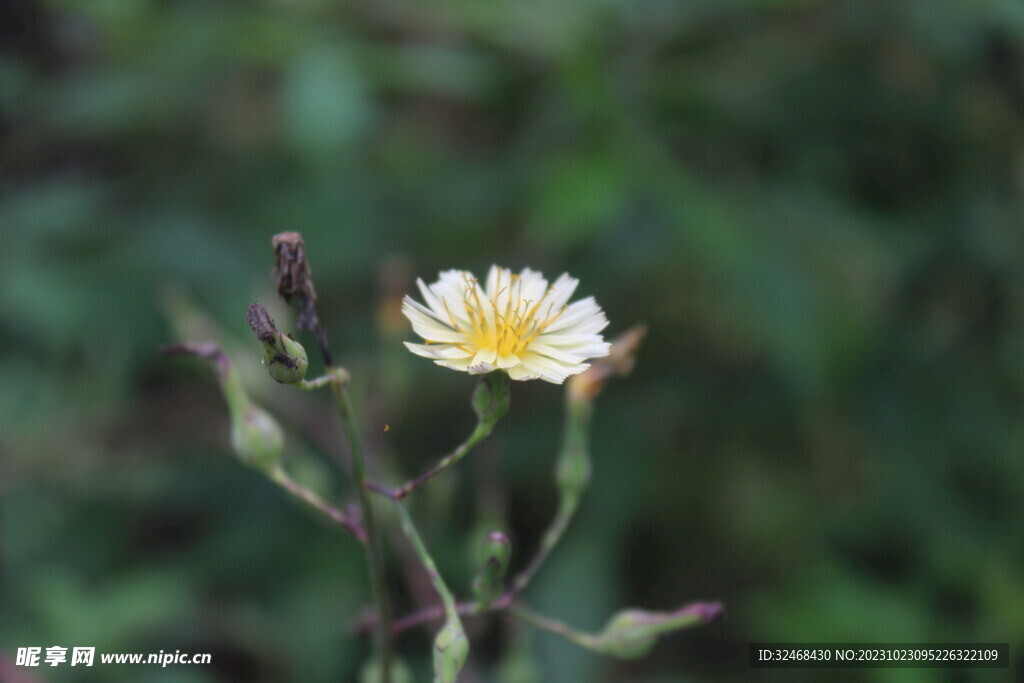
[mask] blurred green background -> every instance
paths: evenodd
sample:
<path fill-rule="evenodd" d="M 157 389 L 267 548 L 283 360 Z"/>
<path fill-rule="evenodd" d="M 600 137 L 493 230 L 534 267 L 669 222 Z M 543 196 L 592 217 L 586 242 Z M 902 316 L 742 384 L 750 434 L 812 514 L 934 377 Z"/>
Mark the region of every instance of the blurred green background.
<path fill-rule="evenodd" d="M 471 379 L 407 354 L 398 342 L 414 337 L 393 306 L 414 280 L 454 266 L 482 274 L 491 263 L 572 273 L 607 311 L 613 335 L 640 321 L 651 329 L 632 377 L 609 385 L 596 410 L 593 485 L 577 523 L 527 595 L 531 605 L 580 627 L 596 628 L 621 605 L 668 609 L 698 598 L 724 600 L 728 613 L 711 626 L 670 636 L 645 660 L 619 665 L 499 620 L 478 622 L 468 681 L 983 681 L 1023 679 L 1024 629 L 1024 6 L 1017 0 L 768 0 L 418 1 L 6 0 L 0 7 L 0 653 L 10 663 L 18 646 L 93 645 L 106 652 L 211 651 L 212 666 L 18 669 L 39 679 L 91 681 L 353 680 L 369 648 L 350 629 L 369 597 L 357 544 L 311 516 L 229 455 L 226 413 L 209 372 L 199 363 L 156 356 L 159 344 L 218 329 L 257 397 L 287 424 L 290 468 L 317 489 L 349 499 L 330 402 L 275 385 L 262 372 L 243 317 L 246 303 L 259 298 L 288 320 L 272 291 L 270 236 L 285 229 L 304 232 L 334 354 L 352 370 L 376 470 L 417 472 L 469 433 Z M 515 385 L 511 413 L 476 455 L 417 499 L 414 511 L 445 574 L 466 595 L 478 513 L 509 529 L 522 562 L 555 508 L 551 471 L 560 430 L 562 390 L 537 382 Z M 1009 641 L 1015 661 L 1011 671 L 882 670 L 750 672 L 745 661 L 750 641 Z M 426 681 L 428 634 L 404 635 L 400 650 Z M 431 596 L 413 572 L 412 588 L 396 592 L 400 612 Z"/>

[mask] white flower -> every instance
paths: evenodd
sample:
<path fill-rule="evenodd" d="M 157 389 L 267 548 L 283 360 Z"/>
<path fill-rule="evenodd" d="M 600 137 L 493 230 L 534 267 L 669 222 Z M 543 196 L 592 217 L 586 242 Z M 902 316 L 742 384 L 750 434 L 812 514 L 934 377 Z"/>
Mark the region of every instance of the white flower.
<path fill-rule="evenodd" d="M 600 333 L 609 322 L 592 296 L 567 305 L 579 281 L 563 273 L 550 287 L 541 274 L 526 267 L 520 274 L 492 265 L 483 288 L 470 272 L 455 270 L 440 272 L 438 281 L 428 286 L 420 278 L 417 282 L 426 307 L 408 296 L 404 297 L 402 309 L 417 334 L 424 338 L 426 344 L 405 343 L 409 350 L 444 367 L 477 375 L 503 369 L 514 380 L 542 379 L 559 385 L 569 376 L 581 373 L 590 366 L 584 360 L 608 355 L 610 347 Z"/>

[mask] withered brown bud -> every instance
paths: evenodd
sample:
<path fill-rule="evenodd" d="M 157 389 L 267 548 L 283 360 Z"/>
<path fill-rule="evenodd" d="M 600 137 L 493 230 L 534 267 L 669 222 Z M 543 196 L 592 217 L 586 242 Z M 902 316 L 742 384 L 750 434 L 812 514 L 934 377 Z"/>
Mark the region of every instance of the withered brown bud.
<path fill-rule="evenodd" d="M 275 257 L 274 275 L 277 285 L 279 295 L 290 304 L 294 298 L 298 311 L 296 327 L 315 333 L 327 364 L 331 365 L 326 336 L 320 324 L 315 306 L 317 295 L 311 279 L 311 269 L 307 260 L 304 242 L 301 233 L 290 231 L 273 235 L 272 244 Z"/>
<path fill-rule="evenodd" d="M 274 322 L 265 307 L 255 302 L 250 304 L 247 310 L 247 321 L 250 327 L 259 341 L 264 342 L 270 342 L 274 340 L 277 330 Z"/>
<path fill-rule="evenodd" d="M 272 244 L 276 260 L 274 274 L 277 283 L 279 295 L 290 303 L 293 297 L 310 300 L 315 303 L 316 295 L 311 280 L 311 270 L 306 259 L 304 242 L 300 233 L 292 231 L 273 235 Z"/>

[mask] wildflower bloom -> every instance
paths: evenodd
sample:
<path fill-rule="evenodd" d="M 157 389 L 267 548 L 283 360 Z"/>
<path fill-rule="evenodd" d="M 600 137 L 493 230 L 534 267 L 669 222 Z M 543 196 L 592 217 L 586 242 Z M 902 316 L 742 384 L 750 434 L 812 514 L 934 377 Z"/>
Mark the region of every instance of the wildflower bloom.
<path fill-rule="evenodd" d="M 492 266 L 483 287 L 470 272 L 457 270 L 441 271 L 438 281 L 428 286 L 420 278 L 417 283 L 426 307 L 406 295 L 401 308 L 416 333 L 423 337 L 425 344 L 405 343 L 409 350 L 448 368 L 477 375 L 503 369 L 514 380 L 542 379 L 557 384 L 589 368 L 586 359 L 607 356 L 611 347 L 600 334 L 609 322 L 592 296 L 567 304 L 579 281 L 564 273 L 550 286 L 540 273 L 527 268 L 518 274 L 497 266 Z"/>

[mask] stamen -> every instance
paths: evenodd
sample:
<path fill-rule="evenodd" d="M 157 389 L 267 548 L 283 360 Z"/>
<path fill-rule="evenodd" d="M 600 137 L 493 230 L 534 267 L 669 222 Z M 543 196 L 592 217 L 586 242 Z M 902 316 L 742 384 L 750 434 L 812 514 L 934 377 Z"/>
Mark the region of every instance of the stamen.
<path fill-rule="evenodd" d="M 446 301 L 444 297 L 442 297 L 442 303 L 448 317 L 453 327 L 457 331 L 462 332 L 461 328 L 455 320 L 453 316 L 448 308 Z"/>
<path fill-rule="evenodd" d="M 470 328 L 463 321 L 460 326 L 448 308 L 446 300 L 442 299 L 449 320 L 454 328 L 467 336 L 467 343 L 455 347 L 468 353 L 476 353 L 483 350 L 496 352 L 500 356 L 521 353 L 549 325 L 560 316 L 566 307 L 556 313 L 553 309 L 554 303 L 550 299 L 554 291 L 553 286 L 548 288 L 538 300 L 522 299 L 524 280 L 518 275 L 510 272 L 508 281 L 503 283 L 505 276 L 502 268 L 498 268 L 493 279 L 488 283 L 493 289 L 493 295 L 489 296 L 486 290 L 482 297 L 479 281 L 468 274 L 462 275 L 465 286 L 463 302 Z M 503 295 L 506 299 L 503 306 L 498 302 Z M 545 300 L 549 305 L 544 309 Z"/>

